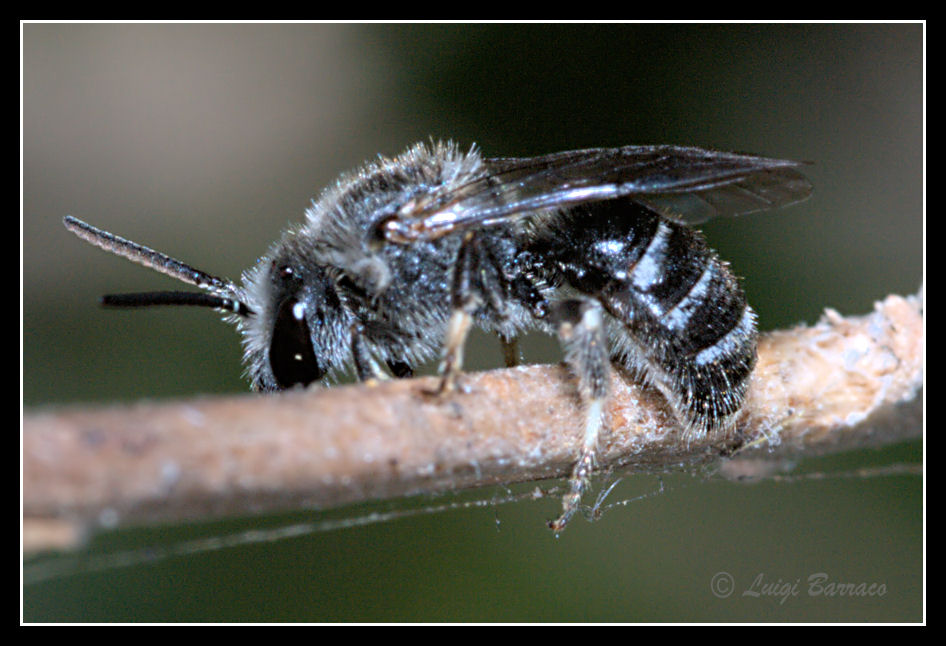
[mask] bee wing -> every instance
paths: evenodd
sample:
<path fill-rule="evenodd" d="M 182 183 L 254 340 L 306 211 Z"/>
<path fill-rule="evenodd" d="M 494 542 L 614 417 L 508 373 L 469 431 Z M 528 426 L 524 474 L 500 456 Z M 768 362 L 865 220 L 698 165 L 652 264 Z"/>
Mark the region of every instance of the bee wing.
<path fill-rule="evenodd" d="M 435 238 L 461 230 L 504 223 L 521 214 L 628 196 L 668 217 L 687 223 L 695 223 L 723 215 L 735 215 L 787 205 L 807 198 L 811 191 L 811 184 L 797 169 L 801 162 L 678 146 L 629 146 L 621 148 L 570 151 L 532 158 L 499 158 L 483 160 L 487 170 L 482 177 L 452 190 L 427 196 L 404 207 L 384 225 L 384 236 L 398 242 Z"/>

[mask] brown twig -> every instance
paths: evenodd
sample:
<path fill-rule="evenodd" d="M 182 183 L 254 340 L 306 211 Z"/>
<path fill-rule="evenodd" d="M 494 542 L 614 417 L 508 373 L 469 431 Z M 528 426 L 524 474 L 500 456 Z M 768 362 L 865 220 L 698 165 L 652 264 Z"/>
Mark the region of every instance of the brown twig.
<path fill-rule="evenodd" d="M 87 530 L 102 525 L 262 512 L 301 506 L 325 508 L 361 501 L 566 476 L 575 460 L 582 418 L 574 382 L 562 366 L 531 366 L 463 376 L 465 392 L 438 399 L 423 394 L 436 384 L 430 379 L 405 380 L 266 396 L 254 395 L 92 409 L 67 409 L 25 414 L 23 440 L 24 551 L 74 545 Z M 868 316 L 844 318 L 829 310 L 817 325 L 763 335 L 749 397 L 733 432 L 723 437 L 687 438 L 665 411 L 658 396 L 615 376 L 607 415 L 608 431 L 599 451 L 599 466 L 645 469 L 791 451 L 806 455 L 901 440 L 919 435 L 922 429 L 923 325 L 921 297 L 890 296 Z M 727 460 L 730 469 L 740 461 Z"/>

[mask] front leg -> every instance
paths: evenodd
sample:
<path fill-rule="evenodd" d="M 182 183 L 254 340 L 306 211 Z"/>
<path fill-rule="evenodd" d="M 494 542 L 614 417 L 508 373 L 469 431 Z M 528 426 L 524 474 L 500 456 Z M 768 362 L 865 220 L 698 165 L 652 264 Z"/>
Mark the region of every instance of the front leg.
<path fill-rule="evenodd" d="M 358 380 L 363 382 L 370 379 L 383 380 L 387 380 L 388 376 L 380 367 L 368 349 L 364 336 L 364 331 L 363 326 L 359 323 L 353 323 L 350 329 L 350 334 L 352 355 Z"/>

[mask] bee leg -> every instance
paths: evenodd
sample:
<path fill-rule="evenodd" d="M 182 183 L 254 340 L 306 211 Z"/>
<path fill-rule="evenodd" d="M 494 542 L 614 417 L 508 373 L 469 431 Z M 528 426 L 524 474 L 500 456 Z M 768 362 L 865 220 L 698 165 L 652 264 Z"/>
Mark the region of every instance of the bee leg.
<path fill-rule="evenodd" d="M 504 336 L 500 335 L 500 341 L 502 346 L 504 361 L 506 367 L 514 367 L 520 365 L 520 354 L 516 337 L 508 338 Z"/>
<path fill-rule="evenodd" d="M 452 313 L 448 323 L 442 359 L 439 369 L 441 377 L 440 383 L 434 394 L 438 396 L 456 389 L 458 377 L 462 368 L 464 346 L 473 321 L 473 314 L 479 305 L 480 300 L 473 287 L 475 267 L 475 239 L 472 232 L 468 232 L 460 248 L 453 273 L 450 292 Z"/>
<path fill-rule="evenodd" d="M 608 349 L 608 338 L 603 310 L 595 301 L 570 300 L 556 304 L 551 313 L 552 321 L 557 324 L 558 333 L 565 350 L 566 362 L 578 378 L 579 391 L 585 410 L 585 424 L 580 455 L 574 466 L 568 482 L 569 489 L 563 498 L 563 509 L 560 516 L 548 524 L 555 533 L 562 531 L 570 519 L 579 508 L 582 496 L 588 485 L 595 466 L 598 440 L 602 430 L 604 406 L 608 393 L 610 370 L 610 357 Z"/>
<path fill-rule="evenodd" d="M 354 324 L 351 328 L 351 343 L 352 353 L 358 380 L 364 382 L 370 379 L 383 380 L 389 379 L 388 375 L 381 369 L 368 349 L 363 334 L 363 327 L 359 324 Z"/>
<path fill-rule="evenodd" d="M 464 347 L 472 322 L 472 315 L 463 309 L 455 309 L 449 321 L 443 356 L 439 369 L 441 380 L 434 394 L 439 395 L 450 392 L 456 389 L 459 375 L 462 369 L 463 353 Z"/>

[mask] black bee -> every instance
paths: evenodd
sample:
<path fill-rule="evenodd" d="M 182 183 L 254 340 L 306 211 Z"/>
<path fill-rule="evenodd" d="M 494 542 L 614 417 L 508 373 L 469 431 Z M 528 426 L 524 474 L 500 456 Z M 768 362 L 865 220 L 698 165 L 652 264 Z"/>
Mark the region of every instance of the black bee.
<path fill-rule="evenodd" d="M 521 332 L 536 328 L 559 336 L 587 409 L 584 432 L 561 516 L 549 525 L 558 532 L 577 509 L 593 468 L 612 360 L 663 393 L 675 417 L 694 435 L 722 431 L 742 404 L 756 356 L 756 318 L 732 272 L 687 224 L 789 204 L 807 198 L 812 188 L 793 161 L 675 146 L 633 146 L 564 152 L 532 158 L 482 158 L 475 148 L 464 154 L 453 143 L 416 145 L 394 159 L 379 158 L 327 188 L 308 210 L 304 223 L 288 231 L 238 283 L 204 273 L 158 252 L 66 216 L 66 228 L 91 243 L 209 292 L 164 292 L 105 296 L 105 304 L 128 307 L 163 304 L 208 306 L 226 312 L 242 334 L 246 372 L 255 390 L 272 391 L 307 385 L 352 367 L 360 380 L 386 377 L 382 363 L 396 377 L 410 376 L 417 365 L 440 352 L 440 393 L 452 391 L 461 368 L 464 343 L 472 324 L 500 336 L 509 365 L 516 363 L 515 339 Z"/>

